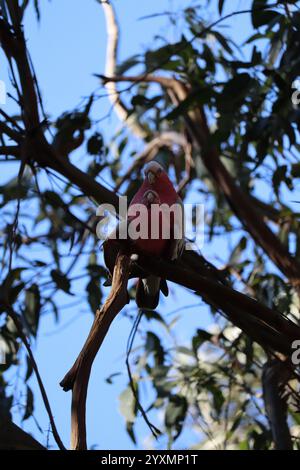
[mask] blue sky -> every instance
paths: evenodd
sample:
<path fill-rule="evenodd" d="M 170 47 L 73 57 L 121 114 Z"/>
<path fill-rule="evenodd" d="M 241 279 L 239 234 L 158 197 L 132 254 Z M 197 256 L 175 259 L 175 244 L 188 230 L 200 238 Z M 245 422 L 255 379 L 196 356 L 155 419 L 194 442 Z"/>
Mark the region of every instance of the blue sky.
<path fill-rule="evenodd" d="M 93 0 L 53 0 L 48 2 L 42 2 L 40 25 L 36 20 L 33 8 L 29 9 L 25 21 L 26 36 L 42 93 L 46 110 L 53 118 L 74 107 L 98 85 L 93 73 L 104 72 L 106 39 L 105 24 L 101 7 Z M 127 382 L 124 353 L 131 324 L 125 316 L 120 315 L 113 324 L 93 367 L 87 402 L 87 425 L 89 446 L 95 445 L 101 449 L 129 449 L 134 447 L 125 430 L 124 421 L 118 410 L 118 396 Z M 62 391 L 58 384 L 76 357 L 88 333 L 93 317 L 87 310 L 83 311 L 80 304 L 63 311 L 59 326 L 50 314 L 43 317 L 37 341 L 33 348 L 54 414 L 57 426 L 64 443 L 68 446 L 70 430 L 69 422 L 71 394 Z M 164 16 L 138 22 L 140 17 L 154 13 L 182 8 L 192 3 L 184 0 L 178 1 L 153 0 L 146 2 L 132 0 L 114 1 L 121 27 L 120 60 L 146 49 L 156 33 L 172 41 L 177 39 L 180 28 L 180 22 L 170 28 Z M 212 322 L 207 307 L 203 305 L 188 309 L 187 306 L 201 303 L 195 296 L 181 288 L 175 287 L 171 296 L 160 305 L 160 312 L 165 315 L 181 307 L 182 313 L 176 329 L 183 344 L 197 328 Z M 35 394 L 35 417 L 45 432 L 50 426 L 34 377 L 30 382 Z M 245 37 L 249 28 L 249 20 L 243 16 L 229 23 L 233 29 L 231 33 L 239 40 Z M 108 120 L 100 124 L 107 141 L 113 135 L 120 124 L 112 113 Z M 226 252 L 226 244 L 219 242 L 209 247 L 204 246 L 203 253 L 215 262 L 219 253 Z M 138 448 L 151 445 L 143 439 L 150 433 L 140 418 L 137 426 Z M 32 432 L 42 443 L 47 444 L 45 439 L 39 432 L 32 418 L 23 424 L 25 430 Z M 96 106 L 94 112 L 98 119 L 106 114 L 110 106 L 107 99 L 103 99 Z M 16 166 L 7 165 L 6 174 L 1 176 L 2 183 L 15 174 Z M 104 379 L 112 373 L 121 371 L 122 375 L 116 378 L 115 385 L 108 385 Z M 190 436 L 186 434 L 178 440 L 177 447 L 184 447 L 187 442 L 191 444 Z M 235 7 L 243 8 L 250 2 L 232 1 L 229 8 L 233 11 Z M 14 108 L 8 101 L 6 111 L 10 112 Z M 7 82 L 6 72 L 2 68 L 4 76 L 0 78 Z M 51 434 L 48 441 L 55 446 Z M 80 153 L 75 158 L 80 165 Z M 81 287 L 75 283 L 72 291 Z M 157 447 L 164 448 L 163 440 Z M 15 419 L 19 419 L 16 412 Z"/>

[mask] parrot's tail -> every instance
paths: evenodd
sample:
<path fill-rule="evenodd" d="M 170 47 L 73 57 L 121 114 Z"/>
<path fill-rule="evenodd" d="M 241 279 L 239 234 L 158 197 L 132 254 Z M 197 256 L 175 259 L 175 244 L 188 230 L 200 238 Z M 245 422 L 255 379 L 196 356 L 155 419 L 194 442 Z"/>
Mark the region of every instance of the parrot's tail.
<path fill-rule="evenodd" d="M 167 285 L 165 280 L 163 280 L 159 277 L 153 275 L 149 275 L 146 279 L 139 279 L 137 284 L 136 293 L 136 302 L 138 307 L 144 309 L 149 309 L 154 310 L 157 306 L 159 302 L 159 298 L 160 290 L 165 294 L 163 295 L 168 295 L 168 290 Z"/>

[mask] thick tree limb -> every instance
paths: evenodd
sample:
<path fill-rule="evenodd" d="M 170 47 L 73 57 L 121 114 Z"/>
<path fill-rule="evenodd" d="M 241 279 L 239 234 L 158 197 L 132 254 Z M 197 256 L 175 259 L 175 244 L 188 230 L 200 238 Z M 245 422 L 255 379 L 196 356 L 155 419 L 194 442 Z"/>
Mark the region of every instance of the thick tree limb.
<path fill-rule="evenodd" d="M 19 46 L 16 39 L 15 35 L 12 32 L 8 24 L 4 19 L 0 18 L 0 39 L 1 45 L 8 59 L 12 59 L 11 58 L 16 56 L 20 51 L 19 50 Z"/>
<path fill-rule="evenodd" d="M 271 359 L 264 365 L 262 378 L 264 402 L 266 411 L 269 421 L 276 450 L 293 450 L 293 445 L 287 421 L 287 404 L 286 397 L 284 397 L 284 388 L 290 377 L 290 371 L 286 363 L 275 359 Z"/>
<path fill-rule="evenodd" d="M 20 143 L 22 140 L 22 136 L 16 131 L 10 128 L 6 123 L 2 122 L 0 122 L 0 133 L 3 134 L 3 133 L 5 134 L 13 140 L 18 143 Z"/>
<path fill-rule="evenodd" d="M 3 155 L 20 156 L 20 150 L 19 146 L 14 146 L 10 145 L 12 146 L 0 146 L 0 154 Z"/>
<path fill-rule="evenodd" d="M 138 263 L 145 269 L 154 274 L 159 275 L 176 283 L 184 286 L 196 292 L 209 304 L 220 309 L 235 324 L 266 349 L 270 348 L 285 355 L 290 355 L 292 341 L 300 338 L 300 327 L 284 317 L 278 312 L 269 308 L 257 301 L 222 284 L 200 274 L 199 272 L 188 269 L 184 266 L 185 256 L 182 261 L 170 262 L 152 257 L 148 257 L 141 255 Z M 264 331 L 266 333 L 263 338 Z"/>
<path fill-rule="evenodd" d="M 120 252 L 117 258 L 113 276 L 112 285 L 110 293 L 101 309 L 97 311 L 93 324 L 87 339 L 77 359 L 71 369 L 60 383 L 65 391 L 72 389 L 72 407 L 71 430 L 71 448 L 75 450 L 82 450 L 86 449 L 86 432 L 85 413 L 87 391 L 90 374 L 94 359 L 103 341 L 114 318 L 128 302 L 127 284 L 130 272 L 130 266 L 131 264 L 129 256 L 123 252 Z"/>
<path fill-rule="evenodd" d="M 282 316 L 280 312 L 271 309 L 254 299 L 231 288 L 224 274 L 201 255 L 193 251 L 185 251 L 180 261 L 173 263 L 161 259 L 149 258 L 142 254 L 140 265 L 150 273 L 162 275 L 168 279 L 195 291 L 209 304 L 224 314 L 254 340 L 261 344 L 266 349 L 271 349 L 289 355 L 291 342 L 300 337 L 300 331 L 299 327 Z M 112 257 L 117 257 L 118 248 Z M 123 245 L 127 242 L 123 241 Z"/>
<path fill-rule="evenodd" d="M 27 54 L 27 50 L 24 35 L 19 20 L 18 11 L 19 7 L 15 5 L 12 2 L 7 4 L 13 24 L 14 32 L 13 34 L 8 25 L 4 20 L 0 19 L 0 40 L 5 53 L 9 61 L 13 57 L 16 63 L 22 90 L 22 107 L 24 122 L 26 129 L 31 131 L 39 127 L 39 121 L 38 102 L 35 87 Z"/>
<path fill-rule="evenodd" d="M 277 224 L 282 218 L 281 211 L 280 209 L 278 209 L 272 205 L 264 202 L 257 198 L 257 197 L 250 195 L 251 201 L 252 199 L 252 204 L 256 206 L 257 210 L 259 210 L 264 219 L 264 220 L 268 220 L 273 222 Z M 282 210 L 288 210 L 289 208 L 286 206 L 282 206 Z"/>
<path fill-rule="evenodd" d="M 64 176 L 72 183 L 78 187 L 87 197 L 92 197 L 99 203 L 107 203 L 113 205 L 117 211 L 119 204 L 119 199 L 117 195 L 96 181 L 87 174 L 82 171 L 70 162 L 67 157 L 60 155 L 47 141 L 40 128 L 31 139 L 27 141 L 27 154 L 31 156 L 42 168 L 50 168 Z"/>
<path fill-rule="evenodd" d="M 29 434 L 24 431 L 10 420 L 9 418 L 0 418 L 0 450 L 48 450 L 43 446 Z"/>

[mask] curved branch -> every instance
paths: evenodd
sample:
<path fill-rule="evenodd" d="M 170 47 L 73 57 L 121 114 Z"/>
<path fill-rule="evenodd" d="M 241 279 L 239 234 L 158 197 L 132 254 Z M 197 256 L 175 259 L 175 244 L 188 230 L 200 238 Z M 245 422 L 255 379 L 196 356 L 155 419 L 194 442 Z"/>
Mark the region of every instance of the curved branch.
<path fill-rule="evenodd" d="M 72 389 L 71 448 L 75 450 L 85 450 L 87 446 L 86 441 L 86 435 L 85 410 L 88 384 L 91 370 L 94 359 L 103 341 L 114 318 L 128 302 L 127 284 L 131 267 L 130 258 L 125 254 L 120 252 L 117 259 L 113 275 L 111 291 L 101 309 L 96 312 L 95 319 L 87 339 L 77 359 L 71 369 L 60 383 L 65 391 Z"/>
<path fill-rule="evenodd" d="M 115 75 L 119 38 L 119 28 L 113 6 L 108 0 L 98 0 L 102 7 L 105 15 L 107 34 L 107 44 L 106 57 L 105 74 L 109 76 Z M 143 127 L 138 121 L 136 116 L 129 116 L 129 111 L 120 96 L 115 83 L 111 82 L 106 82 L 105 86 L 108 92 L 109 98 L 119 119 L 127 125 L 135 135 L 141 138 L 145 138 L 147 134 Z"/>

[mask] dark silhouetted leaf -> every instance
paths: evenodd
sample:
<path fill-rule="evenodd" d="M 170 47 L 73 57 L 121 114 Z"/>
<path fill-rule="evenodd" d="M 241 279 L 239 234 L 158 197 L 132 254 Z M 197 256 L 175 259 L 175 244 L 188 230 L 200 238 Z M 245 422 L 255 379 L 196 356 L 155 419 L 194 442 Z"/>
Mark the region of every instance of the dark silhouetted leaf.
<path fill-rule="evenodd" d="M 166 409 L 165 418 L 165 425 L 168 433 L 170 437 L 174 440 L 176 440 L 180 434 L 182 430 L 188 407 L 187 402 L 185 397 L 178 395 L 171 395 L 169 399 L 168 405 Z"/>
<path fill-rule="evenodd" d="M 25 412 L 22 419 L 24 421 L 31 417 L 33 412 L 34 406 L 34 398 L 33 393 L 30 387 L 27 386 L 27 392 L 26 403 Z"/>
<path fill-rule="evenodd" d="M 39 288 L 37 284 L 32 284 L 30 288 L 26 290 L 24 316 L 26 320 L 28 326 L 32 334 L 35 336 L 37 332 L 38 328 L 40 315 L 41 305 L 41 300 Z"/>
<path fill-rule="evenodd" d="M 60 289 L 69 294 L 72 295 L 70 292 L 70 281 L 65 274 L 58 270 L 51 270 L 51 276 L 56 285 L 58 289 Z"/>

